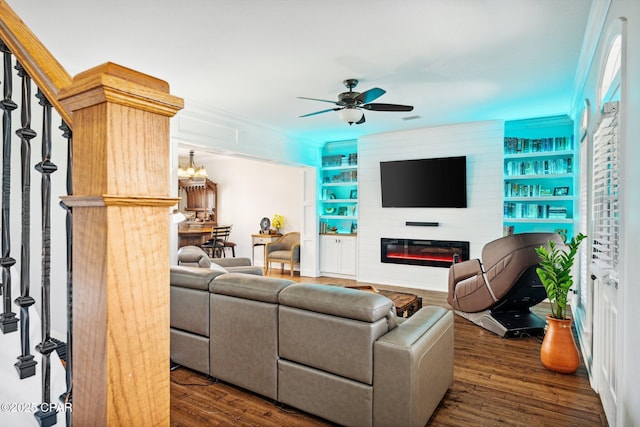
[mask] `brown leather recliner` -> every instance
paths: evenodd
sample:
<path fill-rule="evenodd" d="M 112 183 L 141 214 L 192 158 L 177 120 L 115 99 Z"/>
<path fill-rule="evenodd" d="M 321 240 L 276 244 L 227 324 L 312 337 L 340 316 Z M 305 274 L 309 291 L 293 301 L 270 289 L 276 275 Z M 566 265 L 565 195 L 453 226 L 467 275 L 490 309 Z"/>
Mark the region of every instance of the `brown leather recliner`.
<path fill-rule="evenodd" d="M 488 243 L 482 249 L 482 261 L 475 259 L 453 264 L 449 271 L 448 302 L 458 314 L 487 329 L 503 337 L 526 335 L 537 335 L 543 332 L 545 322 L 530 311 L 531 307 L 546 299 L 546 292 L 535 271 L 539 264 L 539 258 L 535 248 L 548 245 L 550 239 L 562 245 L 562 238 L 557 233 L 523 233 L 507 236 Z"/>

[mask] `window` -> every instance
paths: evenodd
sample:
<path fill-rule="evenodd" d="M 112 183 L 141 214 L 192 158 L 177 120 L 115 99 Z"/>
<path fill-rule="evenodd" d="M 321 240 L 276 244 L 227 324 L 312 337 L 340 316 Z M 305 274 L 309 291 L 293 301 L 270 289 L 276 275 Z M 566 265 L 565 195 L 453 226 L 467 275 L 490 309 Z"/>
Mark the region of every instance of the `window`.
<path fill-rule="evenodd" d="M 594 135 L 593 150 L 592 216 L 593 220 L 592 253 L 592 261 L 594 272 L 600 277 L 613 283 L 617 286 L 618 280 L 619 236 L 619 212 L 618 135 L 618 125 L 617 102 L 614 108 L 604 108 L 613 112 L 609 114 L 605 114 Z M 606 103 L 604 107 L 610 107 Z"/>
<path fill-rule="evenodd" d="M 601 104 L 611 99 L 611 92 L 615 91 L 618 85 L 613 83 L 619 82 L 619 75 L 621 64 L 621 35 L 619 35 L 613 40 L 602 76 L 600 87 L 600 102 Z"/>

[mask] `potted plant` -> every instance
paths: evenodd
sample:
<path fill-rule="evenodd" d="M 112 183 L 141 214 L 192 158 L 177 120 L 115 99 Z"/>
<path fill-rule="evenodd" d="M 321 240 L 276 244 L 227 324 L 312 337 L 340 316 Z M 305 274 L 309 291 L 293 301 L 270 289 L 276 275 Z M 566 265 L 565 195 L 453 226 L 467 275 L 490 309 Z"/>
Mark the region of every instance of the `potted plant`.
<path fill-rule="evenodd" d="M 276 234 L 280 234 L 280 230 L 284 225 L 284 216 L 283 216 L 279 214 L 274 214 L 273 217 L 271 224 L 276 230 Z"/>
<path fill-rule="evenodd" d="M 540 258 L 540 266 L 535 270 L 543 285 L 550 303 L 551 313 L 547 315 L 547 325 L 541 349 L 541 361 L 546 368 L 557 372 L 570 374 L 575 372 L 579 365 L 579 356 L 571 328 L 572 319 L 566 315 L 567 302 L 569 291 L 573 284 L 572 269 L 579 245 L 587 237 L 581 233 L 574 237 L 568 242 L 565 234 L 560 233 L 564 245 L 559 245 L 554 241 L 548 241 L 548 247 L 542 246 L 535 249 Z"/>

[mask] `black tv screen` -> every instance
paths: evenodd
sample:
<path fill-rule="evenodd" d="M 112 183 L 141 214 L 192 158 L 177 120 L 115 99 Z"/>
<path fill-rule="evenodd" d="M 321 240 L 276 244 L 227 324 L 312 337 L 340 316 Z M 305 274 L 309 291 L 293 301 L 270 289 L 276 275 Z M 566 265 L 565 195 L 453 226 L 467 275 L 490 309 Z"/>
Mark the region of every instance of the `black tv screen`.
<path fill-rule="evenodd" d="M 467 208 L 466 173 L 466 156 L 380 162 L 382 207 L 399 207 L 444 208 L 448 207 Z"/>

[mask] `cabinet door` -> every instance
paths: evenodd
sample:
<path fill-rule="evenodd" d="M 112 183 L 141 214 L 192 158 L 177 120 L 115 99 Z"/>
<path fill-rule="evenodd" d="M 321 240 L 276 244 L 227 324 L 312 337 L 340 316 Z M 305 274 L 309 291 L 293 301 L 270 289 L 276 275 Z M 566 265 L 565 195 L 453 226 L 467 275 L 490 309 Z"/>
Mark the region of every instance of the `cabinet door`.
<path fill-rule="evenodd" d="M 340 273 L 350 275 L 357 275 L 357 256 L 356 237 L 342 237 L 339 239 L 340 253 Z"/>
<path fill-rule="evenodd" d="M 340 248 L 337 236 L 323 235 L 320 239 L 320 268 L 321 272 L 334 273 L 339 273 L 340 259 Z"/>

